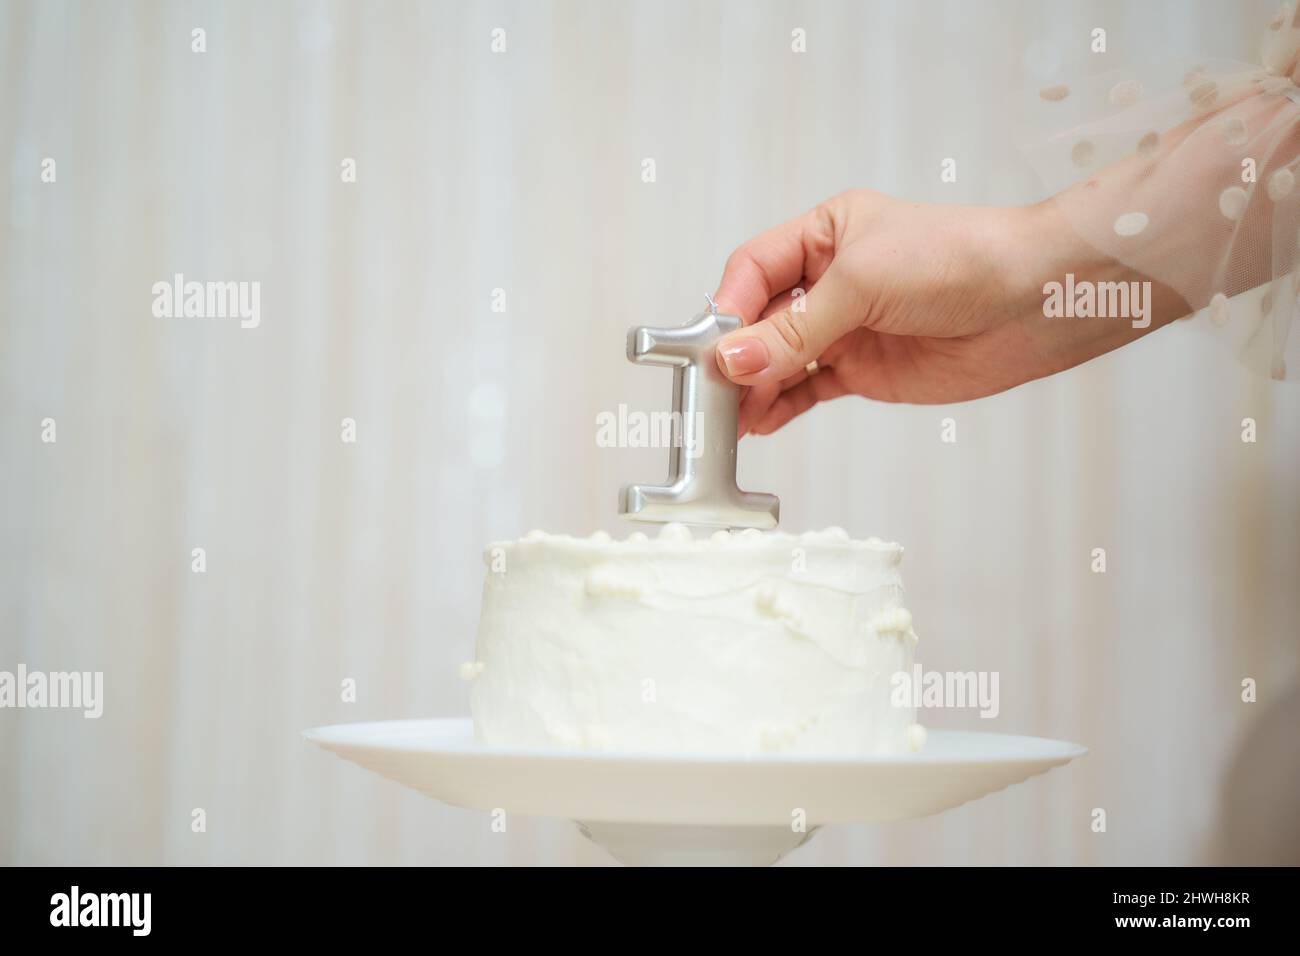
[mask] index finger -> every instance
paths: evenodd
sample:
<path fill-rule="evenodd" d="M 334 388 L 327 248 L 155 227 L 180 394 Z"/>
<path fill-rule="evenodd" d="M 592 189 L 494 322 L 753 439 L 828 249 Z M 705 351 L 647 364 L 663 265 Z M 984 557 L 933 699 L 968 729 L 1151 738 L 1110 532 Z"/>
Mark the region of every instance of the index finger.
<path fill-rule="evenodd" d="M 758 321 L 769 302 L 805 278 L 812 283 L 825 271 L 834 253 L 834 230 L 828 214 L 821 207 L 765 232 L 741 245 L 728 259 L 721 282 L 714 297 L 723 311 L 740 316 L 746 326 Z"/>

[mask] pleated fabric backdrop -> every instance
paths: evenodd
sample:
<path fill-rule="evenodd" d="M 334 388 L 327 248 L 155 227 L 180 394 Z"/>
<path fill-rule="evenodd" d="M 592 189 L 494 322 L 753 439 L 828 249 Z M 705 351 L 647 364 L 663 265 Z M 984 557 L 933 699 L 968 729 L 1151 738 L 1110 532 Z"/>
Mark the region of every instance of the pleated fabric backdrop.
<path fill-rule="evenodd" d="M 1264 3 L 823 2 L 627 3 L 0 3 L 0 669 L 104 671 L 105 713 L 0 709 L 0 863 L 609 863 L 565 821 L 512 818 L 504 835 L 484 815 L 440 806 L 305 745 L 299 731 L 323 723 L 468 713 L 457 665 L 472 658 L 485 541 L 529 531 L 615 530 L 619 484 L 662 476 L 664 452 L 597 448 L 598 412 L 666 407 L 668 378 L 624 361 L 627 326 L 684 321 L 699 309 L 733 246 L 841 189 L 864 185 L 923 201 L 1017 203 L 1042 197 L 1003 124 L 1007 96 L 1057 78 L 1175 53 L 1253 59 L 1272 7 Z M 891 407 L 843 399 L 741 448 L 741 483 L 780 494 L 789 531 L 834 525 L 903 542 L 909 595 L 927 668 L 1000 672 L 1001 713 L 927 712 L 927 724 L 1075 739 L 1092 749 L 1079 763 L 941 816 L 886 827 L 830 826 L 789 863 L 1187 863 L 1268 856 L 1279 832 L 1245 806 L 1280 783 L 1240 769 L 1246 743 L 1274 741 L 1244 764 L 1295 781 L 1294 733 L 1276 733 L 1278 702 L 1296 687 L 1300 622 L 1300 405 L 1295 389 L 1255 379 L 1207 340 L 1174 327 L 1075 371 L 980 402 L 949 408 Z M 261 282 L 261 320 L 155 318 L 151 286 L 174 276 Z M 1107 30 L 1107 53 L 1088 51 L 1092 28 Z M 958 442 L 940 442 L 942 418 L 956 419 Z M 1241 702 L 1242 679 L 1257 680 L 1259 702 Z M 1257 420 L 1258 442 L 1240 440 L 1245 417 Z M 1107 549 L 1107 573 L 1092 572 L 1095 547 Z M 957 160 L 957 182 L 940 181 L 944 159 Z M 1092 831 L 1093 808 L 1107 810 L 1107 832 Z M 794 29 L 806 30 L 807 53 L 791 51 Z M 206 550 L 206 572 L 192 572 L 192 549 Z M 342 419 L 356 421 L 356 442 L 341 441 Z M 56 420 L 57 442 L 42 442 L 44 419 Z"/>

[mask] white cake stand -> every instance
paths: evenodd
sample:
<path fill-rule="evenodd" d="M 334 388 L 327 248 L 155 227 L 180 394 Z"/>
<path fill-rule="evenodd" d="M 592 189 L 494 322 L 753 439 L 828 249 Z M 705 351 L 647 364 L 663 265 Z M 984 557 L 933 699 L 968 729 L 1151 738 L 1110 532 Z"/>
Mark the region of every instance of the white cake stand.
<path fill-rule="evenodd" d="M 838 822 L 886 822 L 935 814 L 1025 780 L 1087 753 L 1083 746 L 1049 739 L 978 732 L 931 731 L 923 753 L 887 756 L 734 756 L 643 754 L 491 748 L 474 742 L 470 718 L 375 722 L 330 726 L 304 731 L 306 739 L 353 762 L 443 802 L 468 809 L 568 818 L 577 821 L 581 831 L 623 863 L 638 865 L 769 865 L 807 840 L 817 825 Z"/>

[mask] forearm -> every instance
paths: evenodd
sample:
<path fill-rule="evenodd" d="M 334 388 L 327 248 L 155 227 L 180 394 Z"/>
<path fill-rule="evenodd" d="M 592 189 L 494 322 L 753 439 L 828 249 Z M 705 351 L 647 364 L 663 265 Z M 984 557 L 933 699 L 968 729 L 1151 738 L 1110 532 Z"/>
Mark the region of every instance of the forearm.
<path fill-rule="evenodd" d="M 1285 166 L 1300 150 L 1300 130 L 1292 120 L 1296 109 L 1289 98 L 1266 92 L 1269 80 L 1253 79 L 1234 90 L 1217 92 L 1214 106 L 1148 142 L 1145 148 L 1098 171 L 1048 200 L 1008 215 L 1006 270 L 1024 325 L 1054 366 L 1068 367 L 1122 345 L 1208 305 L 1216 295 L 1230 296 L 1256 286 L 1293 267 L 1294 254 L 1279 267 L 1279 254 L 1296 240 L 1279 234 L 1278 202 L 1293 200 L 1294 176 Z M 1125 283 L 1131 293 L 1128 316 L 1049 317 L 1047 289 L 1068 284 L 1082 296 L 1110 283 Z"/>

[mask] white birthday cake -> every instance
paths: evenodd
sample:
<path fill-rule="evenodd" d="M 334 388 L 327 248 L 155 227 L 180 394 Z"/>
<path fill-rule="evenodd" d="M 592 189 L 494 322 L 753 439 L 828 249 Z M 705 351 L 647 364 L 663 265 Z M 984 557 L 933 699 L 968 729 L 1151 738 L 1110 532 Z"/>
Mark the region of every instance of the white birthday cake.
<path fill-rule="evenodd" d="M 683 525 L 666 525 L 653 539 L 637 532 L 619 541 L 600 531 L 585 539 L 533 531 L 523 539 L 489 545 L 470 701 L 477 739 L 486 745 L 670 753 L 797 753 L 876 754 L 919 750 L 925 739 L 911 706 L 896 706 L 892 677 L 911 668 L 916 638 L 904 599 L 899 567 L 903 548 L 877 539 L 855 541 L 839 528 L 803 534 L 722 531 L 698 539 Z"/>

